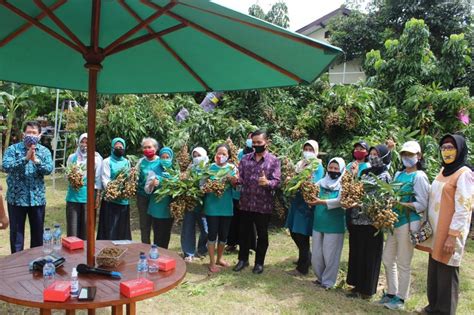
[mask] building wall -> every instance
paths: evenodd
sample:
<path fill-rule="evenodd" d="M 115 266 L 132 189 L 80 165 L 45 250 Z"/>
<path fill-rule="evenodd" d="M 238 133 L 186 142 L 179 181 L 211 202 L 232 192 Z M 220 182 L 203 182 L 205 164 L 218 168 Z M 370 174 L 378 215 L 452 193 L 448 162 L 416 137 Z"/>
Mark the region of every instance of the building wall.
<path fill-rule="evenodd" d="M 330 67 L 329 72 L 329 80 L 331 84 L 353 84 L 361 80 L 365 80 L 366 76 L 362 69 L 362 59 L 355 59 L 345 63 L 345 68 L 344 67 L 344 63 L 334 64 Z M 307 36 L 321 41 L 328 42 L 327 35 L 327 28 L 321 28 L 321 27 L 308 34 L 303 34 Z"/>

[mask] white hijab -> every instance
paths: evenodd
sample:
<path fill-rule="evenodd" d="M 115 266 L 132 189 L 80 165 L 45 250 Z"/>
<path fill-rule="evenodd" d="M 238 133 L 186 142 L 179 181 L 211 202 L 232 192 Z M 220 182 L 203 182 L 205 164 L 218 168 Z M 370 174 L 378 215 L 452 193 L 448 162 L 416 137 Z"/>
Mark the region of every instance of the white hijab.
<path fill-rule="evenodd" d="M 209 156 L 208 158 L 207 151 L 202 147 L 198 147 L 194 148 L 191 154 L 191 158 L 193 158 L 194 152 L 195 152 L 199 153 L 202 158 L 203 156 L 204 164 L 207 165 L 209 161 Z"/>
<path fill-rule="evenodd" d="M 316 159 L 319 153 L 319 145 L 317 141 L 313 140 L 307 140 L 303 145 L 303 150 L 306 145 L 310 145 L 313 149 L 316 157 Z M 296 173 L 299 173 L 303 171 L 309 163 L 310 162 L 305 159 L 302 159 L 296 164 L 295 169 Z M 319 163 L 321 163 L 321 160 L 317 159 L 319 160 Z"/>
<path fill-rule="evenodd" d="M 87 157 L 87 151 L 84 153 L 82 153 L 80 149 L 80 145 L 81 141 L 85 138 L 87 138 L 87 133 L 82 133 L 84 134 L 81 134 L 78 140 L 78 144 L 75 154 L 76 152 L 77 160 L 78 162 L 82 162 L 86 161 Z"/>
<path fill-rule="evenodd" d="M 328 164 L 328 167 L 332 162 L 336 162 L 339 166 L 339 172 L 342 174 L 336 179 L 331 179 L 327 171 L 325 177 L 318 182 L 319 185 L 324 188 L 330 190 L 334 191 L 335 190 L 340 190 L 341 186 L 341 181 L 345 172 L 346 165 L 343 159 L 338 157 L 331 159 Z"/>

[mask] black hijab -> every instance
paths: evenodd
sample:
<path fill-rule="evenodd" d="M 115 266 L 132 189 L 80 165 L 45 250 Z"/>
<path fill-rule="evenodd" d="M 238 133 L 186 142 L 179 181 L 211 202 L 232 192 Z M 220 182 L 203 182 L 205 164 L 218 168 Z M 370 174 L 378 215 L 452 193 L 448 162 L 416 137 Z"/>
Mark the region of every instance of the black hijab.
<path fill-rule="evenodd" d="M 445 164 L 443 160 L 442 164 L 443 168 L 442 173 L 443 176 L 449 176 L 453 174 L 457 171 L 464 166 L 466 166 L 472 169 L 472 167 L 468 165 L 467 161 L 468 153 L 468 148 L 464 137 L 460 135 L 452 134 L 446 134 L 441 140 L 439 144 L 441 148 L 441 146 L 447 139 L 454 140 L 455 146 L 457 150 L 456 158 L 454 162 L 449 164 Z"/>
<path fill-rule="evenodd" d="M 382 158 L 383 165 L 378 167 L 375 167 L 371 165 L 371 167 L 366 169 L 361 172 L 361 175 L 367 174 L 371 173 L 375 175 L 379 175 L 385 171 L 388 170 L 388 165 L 390 164 L 391 160 L 391 153 L 389 149 L 386 145 L 382 144 L 378 145 L 370 148 L 369 152 L 369 154 L 372 149 L 375 149 L 378 153 L 379 157 Z"/>

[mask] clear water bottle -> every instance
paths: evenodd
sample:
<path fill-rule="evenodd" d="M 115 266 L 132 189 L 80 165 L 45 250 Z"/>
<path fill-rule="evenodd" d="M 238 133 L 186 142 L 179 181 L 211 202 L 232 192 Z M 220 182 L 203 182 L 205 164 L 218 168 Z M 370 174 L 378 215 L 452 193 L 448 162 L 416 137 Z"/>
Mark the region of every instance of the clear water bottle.
<path fill-rule="evenodd" d="M 78 273 L 75 267 L 72 269 L 71 278 L 71 287 L 70 291 L 71 297 L 75 298 L 78 297 L 79 293 L 79 288 Z"/>
<path fill-rule="evenodd" d="M 138 278 L 146 278 L 148 270 L 148 265 L 146 256 L 144 252 L 140 252 L 140 255 L 139 260 L 137 266 L 137 270 Z"/>
<path fill-rule="evenodd" d="M 51 258 L 47 258 L 46 260 L 46 264 L 43 267 L 43 274 L 44 288 L 46 288 L 50 286 L 54 281 L 55 277 L 55 267 L 53 263 Z"/>
<path fill-rule="evenodd" d="M 52 253 L 53 249 L 52 238 L 52 234 L 50 228 L 46 228 L 44 229 L 43 238 L 43 252 L 44 254 L 48 254 Z"/>
<path fill-rule="evenodd" d="M 61 249 L 62 245 L 61 241 L 62 237 L 62 234 L 61 229 L 59 224 L 55 224 L 54 226 L 53 239 L 53 247 L 54 251 L 58 251 Z"/>
<path fill-rule="evenodd" d="M 148 271 L 150 273 L 155 273 L 159 271 L 158 261 L 159 255 L 158 249 L 157 245 L 153 244 L 149 252 Z"/>

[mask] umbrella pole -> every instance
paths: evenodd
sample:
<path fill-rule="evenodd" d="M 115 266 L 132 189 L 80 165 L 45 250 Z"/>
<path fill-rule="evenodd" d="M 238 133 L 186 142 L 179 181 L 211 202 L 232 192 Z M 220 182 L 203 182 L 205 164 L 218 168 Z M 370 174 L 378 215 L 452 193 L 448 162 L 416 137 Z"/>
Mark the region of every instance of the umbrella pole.
<path fill-rule="evenodd" d="M 88 65 L 85 66 L 88 68 L 89 76 L 88 110 L 88 124 L 87 128 L 88 132 L 87 143 L 87 218 L 87 264 L 91 266 L 95 266 L 95 233 L 96 219 L 95 196 L 95 155 L 96 141 L 95 137 L 96 121 L 97 82 L 98 73 L 100 70 L 100 65 Z"/>

